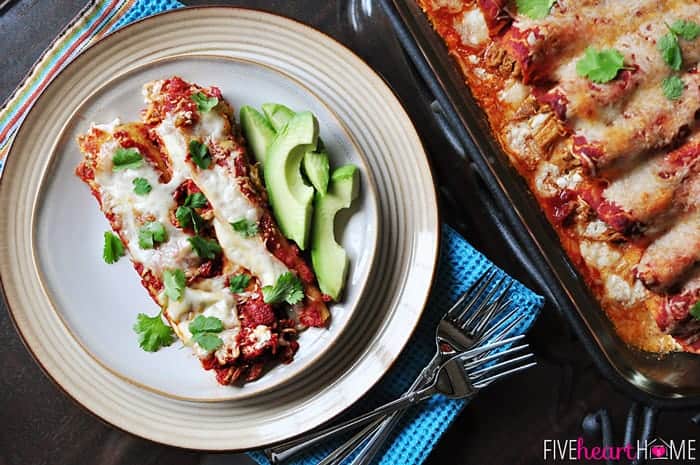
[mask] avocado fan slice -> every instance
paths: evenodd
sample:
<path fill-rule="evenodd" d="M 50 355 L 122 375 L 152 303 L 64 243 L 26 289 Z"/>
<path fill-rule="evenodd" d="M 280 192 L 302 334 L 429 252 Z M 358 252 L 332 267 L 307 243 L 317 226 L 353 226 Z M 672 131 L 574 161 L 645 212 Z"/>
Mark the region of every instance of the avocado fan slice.
<path fill-rule="evenodd" d="M 317 277 L 321 291 L 337 301 L 342 293 L 346 279 L 349 265 L 349 260 L 346 252 L 337 242 L 335 236 L 335 218 L 338 211 L 350 207 L 352 202 L 359 195 L 359 169 L 353 165 L 345 165 L 335 170 L 331 175 L 326 196 L 317 192 L 314 201 L 315 208 L 311 234 L 311 255 L 313 267 Z"/>

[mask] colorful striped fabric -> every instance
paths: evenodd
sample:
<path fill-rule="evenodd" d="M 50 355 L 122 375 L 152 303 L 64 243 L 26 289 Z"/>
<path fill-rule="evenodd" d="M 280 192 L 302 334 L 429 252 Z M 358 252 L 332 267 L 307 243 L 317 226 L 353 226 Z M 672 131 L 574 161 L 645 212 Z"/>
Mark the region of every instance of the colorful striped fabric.
<path fill-rule="evenodd" d="M 13 137 L 28 111 L 41 93 L 55 76 L 71 61 L 86 48 L 96 41 L 113 31 L 126 24 L 149 15 L 182 6 L 179 2 L 172 0 L 91 0 L 83 9 L 63 30 L 49 46 L 15 90 L 0 108 L 0 176 Z"/>

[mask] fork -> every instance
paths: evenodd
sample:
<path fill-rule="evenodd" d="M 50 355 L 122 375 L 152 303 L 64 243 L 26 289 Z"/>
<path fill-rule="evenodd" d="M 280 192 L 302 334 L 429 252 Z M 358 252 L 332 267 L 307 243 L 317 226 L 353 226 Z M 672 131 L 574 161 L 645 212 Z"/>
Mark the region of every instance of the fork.
<path fill-rule="evenodd" d="M 340 433 L 367 423 L 376 418 L 382 417 L 395 411 L 402 410 L 425 400 L 437 393 L 441 393 L 451 398 L 460 399 L 468 398 L 495 380 L 530 367 L 535 363 L 518 366 L 502 372 L 502 368 L 513 365 L 530 358 L 531 354 L 499 362 L 487 367 L 482 365 L 495 361 L 500 357 L 528 347 L 524 345 L 499 353 L 495 353 L 483 358 L 477 356 L 486 354 L 498 348 L 516 342 L 525 336 L 519 335 L 501 341 L 480 345 L 466 352 L 459 352 L 440 365 L 432 381 L 425 387 L 408 393 L 367 413 L 311 434 L 311 439 L 305 439 L 306 443 L 316 443 L 327 439 Z M 449 380 L 456 376 L 457 366 L 465 373 L 461 377 L 468 376 L 469 383 L 455 383 Z"/>
<path fill-rule="evenodd" d="M 514 315 L 515 310 L 503 318 L 500 323 L 489 328 L 489 323 L 509 302 L 502 302 L 512 282 L 503 287 L 506 277 L 501 278 L 484 298 L 484 295 L 498 274 L 497 270 L 491 269 L 472 285 L 443 316 L 437 327 L 435 336 L 436 350 L 433 357 L 406 392 L 408 394 L 428 384 L 434 379 L 437 368 L 455 354 L 473 347 L 477 341 L 493 338 L 494 342 L 500 341 L 520 321 L 519 317 L 513 322 L 503 325 Z M 273 464 L 277 464 L 330 437 L 329 430 L 334 434 L 359 426 L 355 423 L 340 430 L 333 427 L 318 431 L 265 450 L 267 456 Z M 366 427 L 356 436 L 364 441 L 368 434 L 377 429 L 383 418 Z M 338 449 L 323 461 L 329 460 L 348 449 Z M 347 444 L 353 448 L 358 444 Z M 396 414 L 389 418 L 397 418 Z"/>
<path fill-rule="evenodd" d="M 359 451 L 350 465 L 366 465 L 370 463 L 403 415 L 403 411 L 399 411 L 364 428 L 338 447 L 317 465 L 338 465 L 342 463 L 358 449 Z M 492 339 L 493 343 L 503 339 L 515 327 L 519 324 L 526 315 L 524 314 L 512 319 L 520 310 L 515 307 L 488 331 L 479 336 L 484 340 Z M 409 390 L 424 387 L 431 379 L 419 376 Z M 509 305 L 510 301 L 500 304 L 500 309 L 493 314 L 498 314 L 503 309 Z M 505 290 L 496 302 L 498 304 L 505 293 Z"/>

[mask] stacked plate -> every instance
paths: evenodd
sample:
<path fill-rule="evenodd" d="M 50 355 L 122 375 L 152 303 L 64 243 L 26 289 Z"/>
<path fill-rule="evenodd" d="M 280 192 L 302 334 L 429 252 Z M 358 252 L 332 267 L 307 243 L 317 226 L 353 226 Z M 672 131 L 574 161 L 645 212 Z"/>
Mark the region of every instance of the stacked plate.
<path fill-rule="evenodd" d="M 232 8 L 210 7 L 172 11 L 133 24 L 95 44 L 69 65 L 42 94 L 17 134 L 0 183 L 0 276 L 11 314 L 29 349 L 51 378 L 79 403 L 113 425 L 152 440 L 181 447 L 211 450 L 241 450 L 259 447 L 294 436 L 331 418 L 352 404 L 386 372 L 408 340 L 423 310 L 434 274 L 438 252 L 439 228 L 435 191 L 425 153 L 410 120 L 387 85 L 354 54 L 325 35 L 294 21 L 262 12 Z M 327 330 L 312 329 L 302 333 L 298 355 L 290 365 L 275 367 L 258 381 L 239 387 L 221 387 L 190 352 L 174 346 L 154 354 L 140 351 L 131 328 L 138 312 L 158 312 L 127 260 L 108 267 L 101 260 L 102 233 L 109 228 L 86 187 L 72 173 L 80 158 L 74 137 L 87 129 L 92 121 L 135 120 L 143 105 L 139 88 L 145 82 L 174 75 L 205 85 L 217 85 L 234 108 L 272 101 L 315 112 L 334 166 L 352 162 L 361 168 L 361 198 L 341 221 L 341 241 L 352 261 L 345 299 L 332 307 L 333 320 Z"/>

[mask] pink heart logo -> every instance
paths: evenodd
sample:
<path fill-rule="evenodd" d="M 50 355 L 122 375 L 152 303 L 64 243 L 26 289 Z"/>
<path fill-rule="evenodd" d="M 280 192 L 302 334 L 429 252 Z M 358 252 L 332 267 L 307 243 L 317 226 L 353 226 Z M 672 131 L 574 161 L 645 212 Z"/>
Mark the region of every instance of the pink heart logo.
<path fill-rule="evenodd" d="M 651 452 L 653 456 L 657 458 L 664 457 L 666 454 L 666 447 L 663 445 L 656 445 L 651 448 Z"/>

